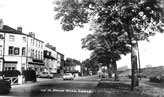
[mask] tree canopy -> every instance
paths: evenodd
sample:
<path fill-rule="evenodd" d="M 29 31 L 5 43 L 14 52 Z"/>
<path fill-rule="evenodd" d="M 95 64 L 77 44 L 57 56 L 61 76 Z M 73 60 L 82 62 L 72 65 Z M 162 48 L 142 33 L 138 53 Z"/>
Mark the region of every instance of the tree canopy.
<path fill-rule="evenodd" d="M 56 3 L 55 11 L 57 11 L 57 13 L 55 19 L 61 19 L 62 28 L 67 31 L 73 30 L 76 26 L 83 27 L 83 24 L 88 22 L 92 20 L 95 25 L 96 26 L 91 26 L 93 30 L 93 34 L 88 35 L 85 40 L 84 38 L 83 41 L 83 46 L 90 50 L 93 50 L 95 54 L 101 56 L 101 61 L 103 60 L 104 54 L 102 53 L 107 53 L 110 55 L 115 56 L 115 53 L 118 57 L 120 54 L 124 54 L 128 53 L 130 46 L 131 52 L 131 56 L 132 72 L 132 76 L 134 76 L 134 72 L 133 68 L 135 68 L 136 70 L 137 59 L 135 51 L 136 49 L 136 45 L 137 41 L 148 40 L 149 40 L 149 36 L 152 36 L 160 32 L 161 34 L 164 30 L 163 28 L 164 24 L 163 9 L 161 4 L 162 0 L 61 0 Z M 105 55 L 106 57 L 109 55 Z M 102 52 L 100 51 L 103 50 Z"/>

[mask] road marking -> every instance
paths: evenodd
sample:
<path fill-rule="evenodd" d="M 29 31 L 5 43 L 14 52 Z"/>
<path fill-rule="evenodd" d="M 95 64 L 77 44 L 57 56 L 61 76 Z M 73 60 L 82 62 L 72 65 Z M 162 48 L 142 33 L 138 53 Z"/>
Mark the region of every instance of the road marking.
<path fill-rule="evenodd" d="M 90 89 L 42 89 L 39 91 L 44 92 L 51 92 L 49 93 L 54 92 L 62 92 L 75 93 L 93 93 L 94 91 Z"/>

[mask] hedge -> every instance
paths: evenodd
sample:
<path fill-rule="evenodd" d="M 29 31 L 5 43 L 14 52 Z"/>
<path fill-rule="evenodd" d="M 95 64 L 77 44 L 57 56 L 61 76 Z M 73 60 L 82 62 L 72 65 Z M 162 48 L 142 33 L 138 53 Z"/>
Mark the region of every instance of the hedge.
<path fill-rule="evenodd" d="M 33 70 L 26 70 L 22 72 L 24 73 L 23 74 L 25 78 L 25 81 L 31 81 L 36 82 L 36 72 Z"/>
<path fill-rule="evenodd" d="M 6 71 L 2 71 L 2 75 L 4 75 L 6 77 L 15 77 L 22 74 L 21 73 L 21 72 L 17 70 L 4 70 Z"/>
<path fill-rule="evenodd" d="M 154 82 L 159 83 L 164 82 L 164 77 L 160 76 L 153 76 L 155 77 L 150 77 L 149 80 L 150 82 Z"/>

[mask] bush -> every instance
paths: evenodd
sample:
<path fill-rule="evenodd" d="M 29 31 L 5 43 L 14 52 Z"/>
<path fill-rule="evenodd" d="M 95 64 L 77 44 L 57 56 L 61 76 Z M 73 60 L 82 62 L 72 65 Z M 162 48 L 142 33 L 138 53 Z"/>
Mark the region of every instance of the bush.
<path fill-rule="evenodd" d="M 164 77 L 160 76 L 153 76 L 155 77 L 150 77 L 149 80 L 150 82 L 154 82 L 159 83 L 164 82 Z"/>

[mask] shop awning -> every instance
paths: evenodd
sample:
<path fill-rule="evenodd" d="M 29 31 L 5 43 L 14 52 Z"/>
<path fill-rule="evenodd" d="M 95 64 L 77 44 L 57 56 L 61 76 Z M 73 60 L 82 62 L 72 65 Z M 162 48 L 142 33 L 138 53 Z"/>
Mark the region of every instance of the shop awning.
<path fill-rule="evenodd" d="M 13 63 L 17 64 L 19 62 L 15 61 L 4 61 L 4 63 Z"/>
<path fill-rule="evenodd" d="M 37 65 L 44 65 L 44 63 L 36 62 L 28 62 L 28 64 Z"/>

